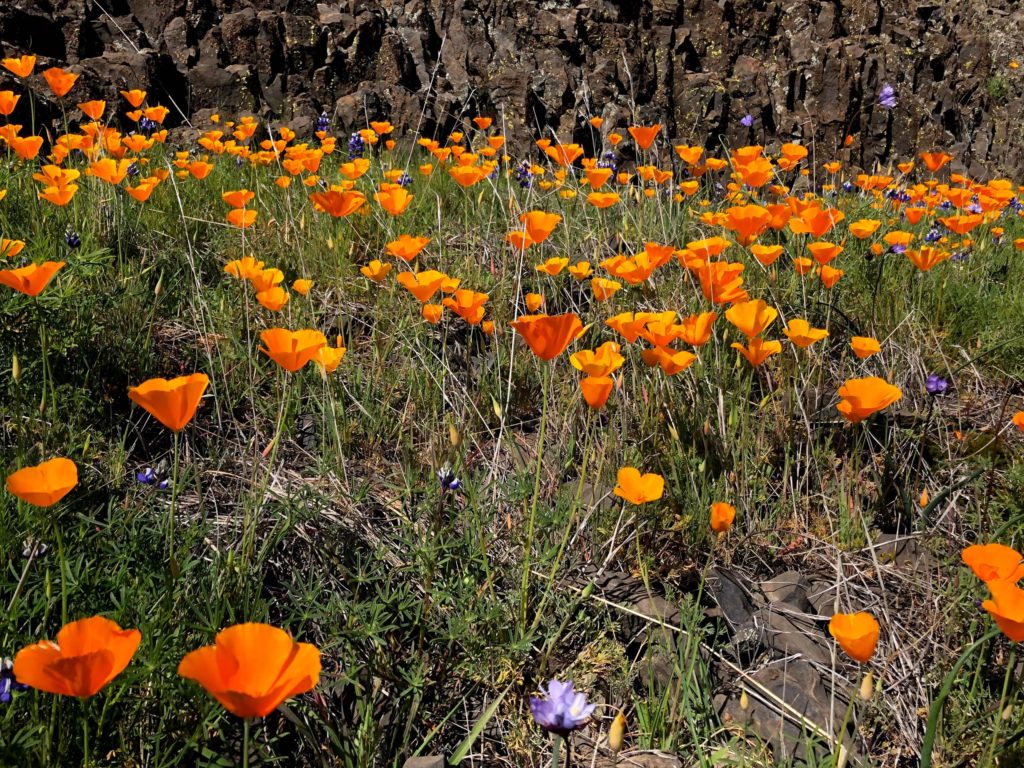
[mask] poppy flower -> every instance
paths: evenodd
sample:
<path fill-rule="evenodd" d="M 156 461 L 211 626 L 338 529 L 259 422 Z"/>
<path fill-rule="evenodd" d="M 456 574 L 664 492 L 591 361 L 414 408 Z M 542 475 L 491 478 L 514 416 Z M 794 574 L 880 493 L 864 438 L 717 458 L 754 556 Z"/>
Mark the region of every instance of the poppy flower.
<path fill-rule="evenodd" d="M 813 328 L 805 319 L 791 319 L 783 332 L 792 343 L 801 348 L 807 348 L 819 341 L 829 336 L 828 330 L 823 329 Z"/>
<path fill-rule="evenodd" d="M 637 468 L 627 466 L 619 469 L 617 475 L 617 483 L 613 490 L 615 495 L 633 504 L 638 505 L 661 499 L 663 494 L 664 486 L 664 480 L 661 475 L 654 473 L 641 474 Z"/>
<path fill-rule="evenodd" d="M 127 160 L 123 159 L 119 161 L 111 158 L 105 158 L 91 163 L 86 173 L 112 185 L 117 185 L 121 183 L 127 175 L 131 162 Z"/>
<path fill-rule="evenodd" d="M 798 257 L 793 259 L 793 265 L 794 269 L 799 275 L 804 276 L 811 272 L 814 267 L 814 261 L 804 257 Z"/>
<path fill-rule="evenodd" d="M 66 71 L 58 67 L 51 67 L 43 72 L 42 74 L 52 92 L 59 98 L 65 96 L 73 87 L 79 76 L 79 75 Z"/>
<path fill-rule="evenodd" d="M 214 645 L 200 648 L 186 655 L 179 664 L 178 674 L 199 684 L 231 713 L 241 718 L 264 717 L 289 698 L 311 690 L 318 684 L 321 669 L 320 652 L 314 645 L 296 642 L 286 631 L 266 624 L 246 623 L 227 628 L 218 633 Z"/>
<path fill-rule="evenodd" d="M 23 55 L 16 58 L 5 58 L 0 61 L 0 66 L 2 66 L 16 76 L 23 79 L 29 77 L 33 72 L 36 62 L 36 55 Z"/>
<path fill-rule="evenodd" d="M 327 345 L 326 337 L 319 330 L 305 329 L 294 332 L 283 328 L 271 328 L 261 332 L 260 337 L 265 347 L 261 347 L 260 351 L 267 355 L 287 371 L 296 372 L 313 359 L 321 348 Z"/>
<path fill-rule="evenodd" d="M 311 194 L 309 198 L 317 211 L 328 214 L 335 218 L 346 217 L 358 210 L 366 201 L 365 195 L 357 190 L 344 190 L 332 187 L 328 191 Z"/>
<path fill-rule="evenodd" d="M 806 248 L 811 254 L 815 261 L 824 266 L 837 257 L 844 249 L 843 245 L 822 241 L 818 241 L 807 244 Z"/>
<path fill-rule="evenodd" d="M 549 361 L 561 354 L 567 347 L 583 330 L 582 321 L 573 313 L 551 316 L 543 314 L 521 316 L 509 324 L 526 342 L 534 354 L 542 360 Z"/>
<path fill-rule="evenodd" d="M 248 278 L 255 291 L 258 293 L 268 291 L 276 285 L 280 284 L 284 279 L 284 274 L 280 269 L 274 268 L 266 268 L 250 274 Z"/>
<path fill-rule="evenodd" d="M 66 206 L 74 196 L 78 189 L 78 185 L 73 184 L 65 186 L 50 186 L 38 193 L 39 199 L 43 199 L 59 207 Z"/>
<path fill-rule="evenodd" d="M 938 171 L 953 159 L 951 155 L 943 152 L 923 152 L 918 155 L 925 164 L 929 171 L 934 173 Z"/>
<path fill-rule="evenodd" d="M 731 348 L 735 349 L 741 353 L 753 367 L 758 367 L 769 357 L 782 351 L 782 344 L 778 341 L 767 341 L 757 337 L 749 338 L 747 347 L 737 342 L 731 343 Z"/>
<path fill-rule="evenodd" d="M 629 126 L 628 131 L 640 149 L 645 150 L 649 149 L 655 140 L 662 127 L 661 123 L 650 126 Z"/>
<path fill-rule="evenodd" d="M 906 250 L 905 255 L 915 266 L 918 270 L 927 271 L 946 260 L 952 258 L 949 252 L 930 246 L 925 246 L 918 250 Z"/>
<path fill-rule="evenodd" d="M 19 651 L 14 660 L 13 672 L 18 681 L 38 690 L 61 695 L 73 696 L 83 699 L 93 696 L 109 683 L 127 667 L 141 642 L 141 633 L 136 629 L 124 630 L 116 623 L 99 615 L 67 624 L 58 632 L 56 641 L 42 641 L 26 647 Z"/>
<path fill-rule="evenodd" d="M 0 238 L 0 256 L 5 257 L 12 258 L 18 255 L 25 248 L 25 242 L 20 240 L 14 240 L 6 238 Z"/>
<path fill-rule="evenodd" d="M 567 267 L 569 263 L 569 259 L 565 257 L 553 257 L 540 264 L 536 264 L 536 270 L 547 274 L 551 276 L 557 276 L 561 271 Z"/>
<path fill-rule="evenodd" d="M 375 199 L 382 208 L 392 216 L 397 216 L 403 214 L 414 197 L 405 187 L 399 186 L 380 191 L 374 195 Z"/>
<path fill-rule="evenodd" d="M 872 219 L 863 219 L 853 222 L 849 226 L 849 231 L 855 238 L 863 240 L 871 237 L 878 230 L 881 225 L 881 221 Z"/>
<path fill-rule="evenodd" d="M 696 165 L 699 163 L 705 149 L 700 146 L 694 146 L 678 145 L 674 147 L 677 154 L 684 163 L 691 166 Z"/>
<path fill-rule="evenodd" d="M 10 136 L 7 140 L 8 145 L 20 159 L 28 161 L 34 160 L 39 153 L 43 140 L 41 136 L 30 136 L 26 137 L 16 136 Z"/>
<path fill-rule="evenodd" d="M 120 91 L 120 95 L 134 108 L 136 109 L 140 108 L 147 95 L 146 91 L 138 89 L 133 89 L 126 91 L 124 90 Z"/>
<path fill-rule="evenodd" d="M 1015 583 L 1024 577 L 1024 557 L 1013 548 L 999 543 L 992 543 L 984 545 L 974 545 L 964 548 L 961 554 L 963 562 L 969 567 L 979 579 L 986 583 L 997 581 L 1006 581 Z"/>
<path fill-rule="evenodd" d="M 443 318 L 444 306 L 439 304 L 424 303 L 421 308 L 421 315 L 424 320 L 431 324 L 435 325 Z"/>
<path fill-rule="evenodd" d="M 1024 411 L 1019 411 L 1014 414 L 1011 420 L 1014 425 L 1021 431 L 1024 432 Z"/>
<path fill-rule="evenodd" d="M 244 208 L 255 198 L 255 192 L 247 189 L 240 189 L 224 192 L 221 196 L 224 202 L 233 208 Z"/>
<path fill-rule="evenodd" d="M 420 236 L 413 237 L 407 234 L 401 234 L 399 238 L 386 244 L 385 247 L 389 253 L 407 262 L 413 261 L 432 239 L 428 237 Z"/>
<path fill-rule="evenodd" d="M 765 245 L 755 244 L 750 246 L 750 251 L 757 261 L 763 266 L 767 267 L 774 263 L 784 251 L 784 247 L 780 245 Z"/>
<path fill-rule="evenodd" d="M 135 387 L 129 387 L 129 398 L 147 411 L 162 424 L 169 429 L 176 432 L 184 428 L 193 418 L 198 405 L 209 383 L 209 377 L 202 372 L 172 379 L 156 378 L 150 379 Z"/>
<path fill-rule="evenodd" d="M 448 279 L 446 275 L 435 270 L 426 270 L 418 273 L 403 272 L 398 275 L 398 282 L 410 292 L 418 300 L 422 303 L 428 302 L 438 290 L 442 289 L 442 284 Z"/>
<path fill-rule="evenodd" d="M 555 228 L 562 220 L 562 215 L 538 210 L 534 210 L 523 214 L 518 218 L 524 226 L 524 230 L 534 244 L 539 244 L 548 238 Z"/>
<path fill-rule="evenodd" d="M 603 302 L 608 300 L 617 292 L 621 289 L 621 284 L 615 281 L 598 277 L 591 280 L 591 288 L 595 299 L 599 302 Z"/>
<path fill-rule="evenodd" d="M 871 614 L 864 612 L 851 614 L 836 613 L 829 622 L 829 633 L 839 644 L 846 654 L 859 663 L 865 663 L 869 661 L 875 652 L 880 632 L 879 624 Z"/>
<path fill-rule="evenodd" d="M 257 218 L 257 211 L 252 209 L 231 209 L 226 216 L 226 220 L 232 225 L 239 228 L 244 229 L 253 225 Z"/>
<path fill-rule="evenodd" d="M 648 367 L 658 367 L 668 376 L 673 376 L 687 369 L 697 359 L 694 354 L 684 350 L 678 351 L 670 347 L 661 345 L 642 351 L 642 358 Z"/>
<path fill-rule="evenodd" d="M 620 347 L 617 343 L 609 341 L 604 343 L 595 350 L 582 350 L 571 355 L 570 362 L 573 367 L 590 377 L 605 377 L 617 370 L 624 364 L 625 359 L 620 353 Z"/>
<path fill-rule="evenodd" d="M 833 208 L 826 209 L 818 208 L 807 208 L 798 215 L 790 219 L 789 224 L 791 231 L 797 234 L 808 234 L 816 239 L 820 238 L 828 232 L 837 224 L 845 218 L 845 214 L 840 210 Z"/>
<path fill-rule="evenodd" d="M 442 305 L 459 315 L 470 325 L 478 325 L 482 320 L 485 312 L 484 305 L 489 299 L 488 294 L 465 289 L 457 289 L 451 297 L 447 297 L 442 300 Z"/>
<path fill-rule="evenodd" d="M 529 313 L 534 313 L 544 304 L 544 296 L 541 294 L 531 292 L 524 295 L 524 302 Z"/>
<path fill-rule="evenodd" d="M 360 273 L 375 283 L 380 283 L 385 279 L 392 269 L 392 265 L 383 263 L 379 260 L 374 259 L 367 265 L 360 268 Z"/>
<path fill-rule="evenodd" d="M 77 485 L 78 479 L 77 468 L 73 461 L 66 458 L 54 458 L 38 465 L 21 469 L 8 476 L 6 480 L 7 490 L 21 500 L 31 505 L 44 508 L 54 505 L 70 492 Z"/>
<path fill-rule="evenodd" d="M 608 208 L 616 203 L 620 200 L 620 196 L 616 193 L 608 192 L 592 192 L 586 196 L 588 203 L 600 209 Z"/>
<path fill-rule="evenodd" d="M 710 340 L 713 324 L 718 316 L 714 311 L 689 315 L 681 321 L 677 338 L 685 343 L 695 347 L 703 346 Z"/>
<path fill-rule="evenodd" d="M 572 277 L 577 280 L 581 280 L 585 279 L 592 274 L 593 270 L 589 262 L 584 261 L 580 261 L 575 264 L 567 267 L 567 268 Z"/>
<path fill-rule="evenodd" d="M 855 355 L 860 359 L 865 359 L 880 352 L 880 343 L 875 339 L 871 337 L 864 337 L 856 336 L 851 338 L 850 345 Z"/>
<path fill-rule="evenodd" d="M 739 331 L 751 339 L 761 333 L 774 322 L 778 315 L 778 311 L 766 304 L 763 300 L 758 299 L 736 303 L 726 311 L 725 315 L 728 321 L 734 325 Z"/>
<path fill-rule="evenodd" d="M 580 381 L 580 387 L 583 398 L 590 408 L 595 410 L 599 410 L 604 407 L 613 388 L 614 382 L 610 376 L 595 377 L 593 376 L 587 376 Z"/>
<path fill-rule="evenodd" d="M 13 91 L 4 91 L 0 91 L 0 115 L 9 116 L 14 110 L 21 96 L 15 94 Z"/>
<path fill-rule="evenodd" d="M 631 312 L 626 312 L 615 316 L 606 320 L 606 325 L 620 334 L 629 343 L 634 343 L 644 329 L 648 321 L 655 317 L 654 313 L 639 312 L 635 314 Z"/>
<path fill-rule="evenodd" d="M 725 212 L 726 217 L 723 225 L 727 229 L 736 233 L 739 243 L 744 246 L 749 246 L 767 229 L 771 220 L 771 213 L 764 207 L 752 205 L 736 206 L 728 208 Z"/>
<path fill-rule="evenodd" d="M 982 602 L 982 608 L 987 611 L 1007 638 L 1014 642 L 1024 641 L 1024 592 L 1012 581 L 992 581 L 987 583 L 992 598 Z"/>
<path fill-rule="evenodd" d="M 343 344 L 342 336 L 338 336 L 336 340 L 337 347 L 325 346 L 319 349 L 312 360 L 323 369 L 325 373 L 330 374 L 336 370 L 348 349 Z"/>
<path fill-rule="evenodd" d="M 710 521 L 710 525 L 713 531 L 720 534 L 727 532 L 733 523 L 736 513 L 736 508 L 726 502 L 716 502 L 711 506 Z"/>
<path fill-rule="evenodd" d="M 265 308 L 273 312 L 280 311 L 289 300 L 289 295 L 286 290 L 279 286 L 273 286 L 265 290 L 257 292 L 256 297 L 257 301 Z"/>
<path fill-rule="evenodd" d="M 314 284 L 312 280 L 299 278 L 292 282 L 292 289 L 296 292 L 303 296 L 309 295 L 308 294 Z"/>
<path fill-rule="evenodd" d="M 819 271 L 819 276 L 823 285 L 827 289 L 831 289 L 845 273 L 843 270 L 834 268 L 828 265 L 823 265 Z"/>
<path fill-rule="evenodd" d="M 902 398 L 902 391 L 897 387 L 890 384 L 883 379 L 876 377 L 869 377 L 856 379 L 848 379 L 839 390 L 839 396 L 842 398 L 836 409 L 850 422 L 856 424 L 874 413 L 887 407 Z"/>
<path fill-rule="evenodd" d="M 613 172 L 611 168 L 604 167 L 600 168 L 588 168 L 583 171 L 586 179 L 586 183 L 590 186 L 592 190 L 597 191 L 609 180 Z"/>
<path fill-rule="evenodd" d="M 26 295 L 34 297 L 40 294 L 57 272 L 64 266 L 66 262 L 58 262 L 48 261 L 40 264 L 31 264 L 14 270 L 0 270 L 0 284 L 6 285 Z"/>

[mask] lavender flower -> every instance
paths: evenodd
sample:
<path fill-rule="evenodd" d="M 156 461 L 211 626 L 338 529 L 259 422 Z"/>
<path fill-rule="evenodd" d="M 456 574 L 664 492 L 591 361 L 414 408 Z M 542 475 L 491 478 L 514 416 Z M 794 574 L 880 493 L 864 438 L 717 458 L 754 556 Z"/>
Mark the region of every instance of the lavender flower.
<path fill-rule="evenodd" d="M 878 102 L 881 107 L 891 110 L 897 106 L 897 102 L 895 90 L 890 84 L 887 83 L 883 85 L 878 97 Z"/>
<path fill-rule="evenodd" d="M 587 703 L 585 695 L 574 690 L 572 681 L 562 683 L 556 680 L 551 680 L 548 685 L 545 698 L 530 697 L 531 713 L 535 721 L 545 730 L 565 738 L 570 733 L 583 727 L 597 706 Z"/>
<path fill-rule="evenodd" d="M 365 143 L 359 132 L 355 132 L 351 134 L 347 147 L 349 160 L 361 158 L 365 149 Z"/>
<path fill-rule="evenodd" d="M 950 383 L 936 374 L 929 374 L 926 380 L 926 391 L 931 395 L 940 395 L 947 391 Z"/>
<path fill-rule="evenodd" d="M 146 117 L 142 117 L 138 124 L 140 130 L 147 134 L 151 132 L 156 129 L 156 123 L 152 120 Z"/>
<path fill-rule="evenodd" d="M 323 111 L 317 119 L 316 126 L 316 131 L 325 133 L 329 130 L 330 124 L 330 120 L 326 111 Z"/>
<path fill-rule="evenodd" d="M 752 114 L 747 114 L 740 120 L 740 124 L 747 128 L 752 127 L 754 122 L 754 118 Z"/>
<path fill-rule="evenodd" d="M 437 476 L 443 492 L 456 491 L 461 487 L 461 481 L 446 463 L 437 473 Z"/>
<path fill-rule="evenodd" d="M 937 229 L 933 227 L 928 232 L 924 237 L 925 242 L 930 243 L 938 242 L 942 237 L 941 232 Z"/>
<path fill-rule="evenodd" d="M 906 250 L 906 246 L 902 244 L 895 244 L 891 246 L 890 251 L 895 254 L 903 254 Z"/>
<path fill-rule="evenodd" d="M 81 238 L 77 233 L 69 228 L 65 233 L 65 241 L 69 248 L 76 249 L 81 245 Z"/>
<path fill-rule="evenodd" d="M 407 173 L 403 172 L 401 176 L 397 180 L 398 184 L 403 187 L 408 186 L 412 183 L 412 179 Z"/>
<path fill-rule="evenodd" d="M 530 188 L 532 176 L 530 170 L 530 163 L 526 160 L 522 160 L 517 166 L 513 175 L 522 188 Z"/>

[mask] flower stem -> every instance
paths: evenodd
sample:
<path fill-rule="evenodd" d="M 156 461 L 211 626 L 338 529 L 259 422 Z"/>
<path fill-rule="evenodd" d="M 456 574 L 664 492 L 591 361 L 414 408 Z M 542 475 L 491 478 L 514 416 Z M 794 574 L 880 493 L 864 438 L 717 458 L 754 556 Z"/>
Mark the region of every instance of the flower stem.
<path fill-rule="evenodd" d="M 542 412 L 538 438 L 536 470 L 534 488 L 524 547 L 522 580 L 521 584 L 520 629 L 525 631 L 527 620 L 527 610 L 530 566 L 535 524 L 535 519 L 539 496 L 548 404 L 548 388 L 550 377 L 550 365 L 542 377 Z"/>
<path fill-rule="evenodd" d="M 250 735 L 250 722 L 249 718 L 243 718 L 243 743 L 242 764 L 243 768 L 249 768 L 249 757 Z"/>
<path fill-rule="evenodd" d="M 180 432 L 175 430 L 173 440 L 173 459 L 171 495 L 171 500 L 168 514 L 167 529 L 167 542 L 168 560 L 173 576 L 177 579 L 177 565 L 174 550 L 174 535 L 179 474 L 180 450 Z"/>

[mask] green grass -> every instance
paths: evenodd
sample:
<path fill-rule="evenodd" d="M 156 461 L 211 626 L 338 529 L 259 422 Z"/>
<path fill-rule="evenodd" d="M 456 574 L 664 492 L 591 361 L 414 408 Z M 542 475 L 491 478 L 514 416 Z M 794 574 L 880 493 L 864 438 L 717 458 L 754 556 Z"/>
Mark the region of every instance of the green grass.
<path fill-rule="evenodd" d="M 0 287 L 0 443 L 3 473 L 59 455 L 77 462 L 81 483 L 58 507 L 40 512 L 0 494 L 0 595 L 4 609 L 25 573 L 20 595 L 0 618 L 0 657 L 56 632 L 64 621 L 100 613 L 142 631 L 142 646 L 125 672 L 87 703 L 29 691 L 0 707 L 0 763 L 23 765 L 79 765 L 89 727 L 91 765 L 237 765 L 242 751 L 240 722 L 175 670 L 180 659 L 234 622 L 268 621 L 321 648 L 324 670 L 316 692 L 293 699 L 253 728 L 254 762 L 270 765 L 399 766 L 413 754 L 470 752 L 479 764 L 544 765 L 549 743 L 529 718 L 528 696 L 551 676 L 568 677 L 607 705 L 597 712 L 606 725 L 619 707 L 629 718 L 629 748 L 677 751 L 688 765 L 770 764 L 772 759 L 752 735 L 718 719 L 707 649 L 727 646 L 725 634 L 704 618 L 703 570 L 710 561 L 766 577 L 793 564 L 814 569 L 853 557 L 882 531 L 919 532 L 942 570 L 932 593 L 915 584 L 873 596 L 898 616 L 871 668 L 884 684 L 880 698 L 861 706 L 861 749 L 879 766 L 919 749 L 924 725 L 907 732 L 905 713 L 926 707 L 960 652 L 992 626 L 973 604 L 983 591 L 957 560 L 965 541 L 1018 541 L 1022 526 L 1020 445 L 1006 425 L 1019 406 L 1024 355 L 1024 296 L 1014 239 L 1024 235 L 1020 217 L 1008 215 L 1000 245 L 980 227 L 970 257 L 921 274 L 901 255 L 866 259 L 866 244 L 849 237 L 838 263 L 847 273 L 832 292 L 792 271 L 806 238 L 770 230 L 761 238 L 788 248 L 768 271 L 735 244 L 726 255 L 745 262 L 749 294 L 830 331 L 830 339 L 800 352 L 783 338 L 781 317 L 767 334 L 783 340 L 784 351 L 755 372 L 728 345 L 740 338 L 722 316 L 694 366 L 671 379 L 643 365 L 640 344 L 623 346 L 622 383 L 600 413 L 585 408 L 567 354 L 541 365 L 507 324 L 524 310 L 523 293 L 542 292 L 547 313 L 575 311 L 589 328 L 572 349 L 593 348 L 615 336 L 603 320 L 621 311 L 705 311 L 709 303 L 674 259 L 643 287 L 626 287 L 606 305 L 595 302 L 585 283 L 537 274 L 532 265 L 554 254 L 594 263 L 652 240 L 677 245 L 717 233 L 697 218 L 709 187 L 690 200 L 629 198 L 605 212 L 551 190 L 523 189 L 504 171 L 465 191 L 441 170 L 413 180 L 414 203 L 403 217 L 389 218 L 371 200 L 383 166 L 425 162 L 417 148 L 380 154 L 358 187 L 372 197 L 363 214 L 337 220 L 314 211 L 299 180 L 283 191 L 272 184 L 280 168 L 260 169 L 222 155 L 207 180 L 168 178 L 145 205 L 86 175 L 71 206 L 59 210 L 37 199 L 31 164 L 8 162 L 0 173 L 0 235 L 25 239 L 29 258 L 67 260 L 66 268 L 36 300 Z M 943 764 L 988 765 L 993 722 L 1010 748 L 1024 723 L 1016 708 L 997 721 L 1008 646 L 993 638 L 952 683 L 936 751 Z M 609 566 L 668 589 L 685 633 L 669 649 L 669 683 L 646 682 L 621 630 L 627 617 L 572 581 L 584 561 Z M 461 278 L 463 286 L 488 293 L 494 337 L 448 315 L 437 327 L 422 322 L 416 301 L 393 280 L 374 286 L 357 271 L 402 231 L 432 237 L 421 264 Z M 167 556 L 166 520 L 172 495 L 135 482 L 134 473 L 149 465 L 169 474 L 174 462 L 171 434 L 127 400 L 127 387 L 149 378 L 206 372 L 212 383 L 194 422 L 181 433 L 174 576 Z M 324 377 L 313 366 L 289 376 L 258 351 L 258 333 L 274 325 L 342 334 L 348 351 L 336 374 Z M 224 263 L 248 254 L 316 285 L 275 315 L 259 306 L 246 285 L 223 274 Z M 875 374 L 904 388 L 901 403 L 855 428 L 838 418 L 836 390 L 846 378 Z M 520 210 L 557 210 L 565 219 L 548 241 L 519 256 L 503 241 Z M 618 468 L 629 464 L 665 476 L 665 498 L 637 508 L 609 496 Z M 243 187 L 256 191 L 257 226 L 244 232 L 226 225 L 220 192 Z M 734 530 L 717 543 L 708 527 L 708 507 L 721 499 L 740 510 Z M 846 220 L 898 217 L 863 195 L 841 194 Z M 851 356 L 847 340 L 858 333 L 883 340 L 883 354 L 864 363 Z M 922 391 L 929 371 L 951 378 L 954 390 L 932 403 Z M 435 474 L 447 466 L 462 479 L 458 493 L 442 494 Z M 843 594 L 840 610 L 857 611 L 869 596 L 858 587 Z M 955 488 L 926 518 L 917 503 L 923 489 L 934 497 Z M 149 152 L 150 167 L 171 167 L 172 154 Z M 321 176 L 336 180 L 337 156 L 324 159 Z M 48 547 L 29 564 L 23 552 L 34 540 Z M 63 241 L 69 226 L 82 237 L 76 250 Z M 475 730 L 481 712 L 497 700 L 492 717 Z M 925 629 L 934 643 L 907 647 Z M 524 534 L 535 506 L 535 537 Z M 524 593 L 524 546 L 531 546 Z M 922 684 L 904 680 L 909 664 Z"/>

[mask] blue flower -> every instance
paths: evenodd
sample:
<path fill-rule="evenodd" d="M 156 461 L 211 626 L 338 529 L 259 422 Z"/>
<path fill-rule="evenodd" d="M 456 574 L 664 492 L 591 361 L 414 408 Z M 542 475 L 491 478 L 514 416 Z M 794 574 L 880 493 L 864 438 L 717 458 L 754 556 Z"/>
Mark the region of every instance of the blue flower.
<path fill-rule="evenodd" d="M 943 394 L 949 388 L 949 382 L 936 374 L 929 374 L 926 380 L 926 390 L 929 394 L 934 395 Z"/>
<path fill-rule="evenodd" d="M 28 690 L 28 686 L 18 682 L 13 673 L 13 665 L 10 659 L 3 657 L 0 661 L 0 704 L 7 704 L 11 702 L 13 692 L 22 692 Z"/>
<path fill-rule="evenodd" d="M 365 147 L 365 143 L 359 132 L 355 132 L 350 135 L 347 147 L 348 153 L 348 159 L 350 160 L 362 157 Z"/>
<path fill-rule="evenodd" d="M 531 713 L 535 721 L 547 731 L 565 737 L 570 733 L 583 727 L 596 708 L 596 704 L 588 704 L 584 694 L 576 692 L 571 681 L 564 683 L 552 679 L 548 685 L 545 698 L 530 697 Z"/>
<path fill-rule="evenodd" d="M 446 463 L 441 469 L 437 471 L 437 476 L 443 492 L 451 491 L 455 491 L 459 489 L 461 485 L 461 481 Z"/>
<path fill-rule="evenodd" d="M 327 132 L 330 126 L 330 120 L 327 112 L 323 111 L 318 118 L 316 124 L 316 132 Z"/>
<path fill-rule="evenodd" d="M 81 244 L 81 239 L 78 234 L 69 228 L 65 233 L 65 243 L 72 249 L 77 249 Z"/>
<path fill-rule="evenodd" d="M 879 94 L 878 99 L 879 105 L 886 109 L 894 109 L 897 105 L 895 90 L 890 84 L 886 83 L 883 86 Z"/>
<path fill-rule="evenodd" d="M 740 120 L 740 124 L 748 128 L 752 126 L 754 122 L 754 118 L 752 114 L 747 114 Z"/>

